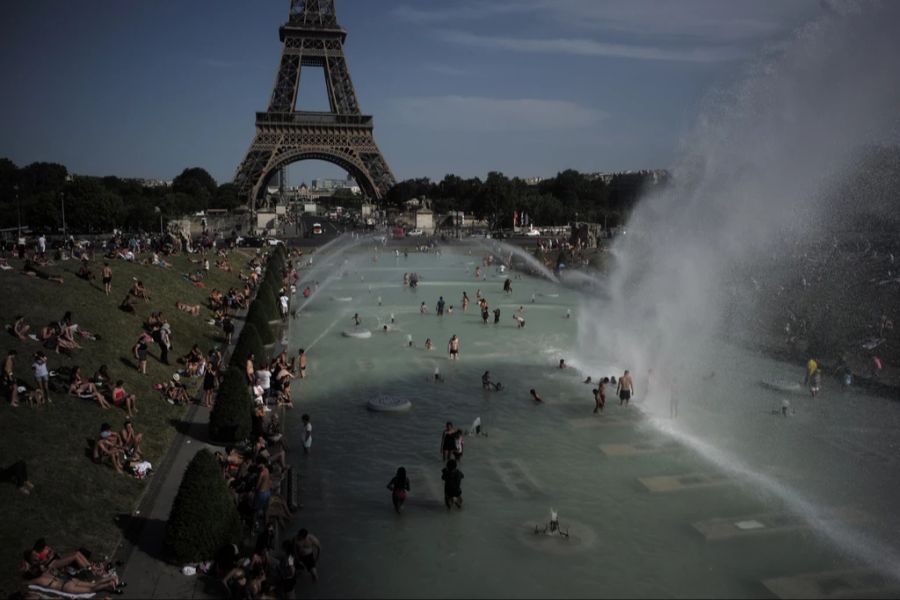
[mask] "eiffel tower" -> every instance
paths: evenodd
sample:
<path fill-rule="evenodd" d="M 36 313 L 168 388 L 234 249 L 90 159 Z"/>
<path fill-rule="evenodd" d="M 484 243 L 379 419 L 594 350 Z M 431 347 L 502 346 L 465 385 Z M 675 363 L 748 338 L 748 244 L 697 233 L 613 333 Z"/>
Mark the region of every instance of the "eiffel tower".
<path fill-rule="evenodd" d="M 254 210 L 263 189 L 274 173 L 293 162 L 314 159 L 331 162 L 346 170 L 369 198 L 380 199 L 396 181 L 374 140 L 372 116 L 361 113 L 343 51 L 346 32 L 337 22 L 333 0 L 291 0 L 289 19 L 278 31 L 283 45 L 281 59 L 268 110 L 256 113 L 256 134 L 244 159 L 236 171 L 234 182 Z M 330 111 L 296 111 L 302 66 L 322 67 L 324 72 Z"/>

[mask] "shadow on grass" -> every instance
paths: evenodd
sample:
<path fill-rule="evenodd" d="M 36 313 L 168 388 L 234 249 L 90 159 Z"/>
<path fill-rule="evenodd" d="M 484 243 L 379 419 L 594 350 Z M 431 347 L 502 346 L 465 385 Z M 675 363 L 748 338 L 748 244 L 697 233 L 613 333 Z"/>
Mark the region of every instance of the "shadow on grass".
<path fill-rule="evenodd" d="M 204 443 L 211 443 L 208 434 L 208 426 L 204 423 L 195 423 L 174 418 L 170 418 L 168 422 L 180 433 L 198 441 Z"/>
<path fill-rule="evenodd" d="M 120 513 L 115 519 L 116 524 L 130 544 L 155 560 L 166 562 L 164 550 L 164 542 L 166 521 L 159 519 L 153 519 L 124 513 Z"/>
<path fill-rule="evenodd" d="M 130 358 L 126 357 L 120 357 L 119 359 L 122 364 L 127 367 L 131 370 L 137 370 L 137 366 Z"/>

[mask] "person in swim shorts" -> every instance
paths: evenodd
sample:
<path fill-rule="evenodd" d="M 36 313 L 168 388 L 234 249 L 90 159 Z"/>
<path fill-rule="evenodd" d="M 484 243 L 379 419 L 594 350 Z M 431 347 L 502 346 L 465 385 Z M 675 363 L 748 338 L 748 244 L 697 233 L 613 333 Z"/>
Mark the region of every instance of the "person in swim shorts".
<path fill-rule="evenodd" d="M 632 379 L 629 370 L 625 370 L 623 375 L 620 378 L 617 385 L 617 391 L 620 401 L 620 405 L 627 405 L 634 394 L 634 388 Z"/>

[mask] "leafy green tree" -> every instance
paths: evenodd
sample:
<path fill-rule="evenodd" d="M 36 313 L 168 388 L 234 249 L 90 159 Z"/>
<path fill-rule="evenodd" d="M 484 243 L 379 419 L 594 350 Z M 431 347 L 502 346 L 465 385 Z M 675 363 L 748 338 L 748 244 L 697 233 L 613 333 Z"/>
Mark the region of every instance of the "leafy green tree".
<path fill-rule="evenodd" d="M 124 206 L 122 199 L 119 195 L 107 189 L 100 178 L 95 177 L 75 176 L 65 189 L 66 217 L 68 228 L 74 231 L 93 233 L 107 232 L 120 225 Z"/>
<path fill-rule="evenodd" d="M 185 194 L 193 200 L 193 210 L 197 211 L 206 209 L 215 197 L 218 190 L 216 182 L 206 170 L 198 167 L 186 169 L 173 180 L 172 187 L 173 192 Z"/>
<path fill-rule="evenodd" d="M 210 203 L 210 208 L 231 210 L 245 204 L 245 199 L 239 194 L 238 187 L 232 183 L 225 183 L 217 187 L 214 199 Z"/>

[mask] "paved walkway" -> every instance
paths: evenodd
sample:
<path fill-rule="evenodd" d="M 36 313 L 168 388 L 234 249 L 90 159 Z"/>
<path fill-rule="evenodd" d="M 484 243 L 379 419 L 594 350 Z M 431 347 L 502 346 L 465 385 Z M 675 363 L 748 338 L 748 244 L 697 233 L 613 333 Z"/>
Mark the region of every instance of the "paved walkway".
<path fill-rule="evenodd" d="M 150 488 L 131 517 L 131 521 L 125 529 L 125 538 L 115 557 L 125 563 L 123 575 L 128 585 L 125 589 L 125 598 L 212 598 L 225 596 L 226 590 L 215 582 L 203 576 L 186 576 L 181 573 L 181 566 L 168 563 L 164 560 L 163 546 L 166 524 L 184 472 L 196 453 L 203 448 L 218 450 L 222 448 L 206 442 L 209 410 L 199 405 L 191 405 L 166 455 L 153 476 Z M 287 328 L 276 335 L 279 339 L 272 351 L 276 355 L 287 340 Z M 243 318 L 234 320 L 236 328 L 233 339 L 237 340 L 244 323 Z M 231 359 L 227 354 L 225 360 Z"/>

